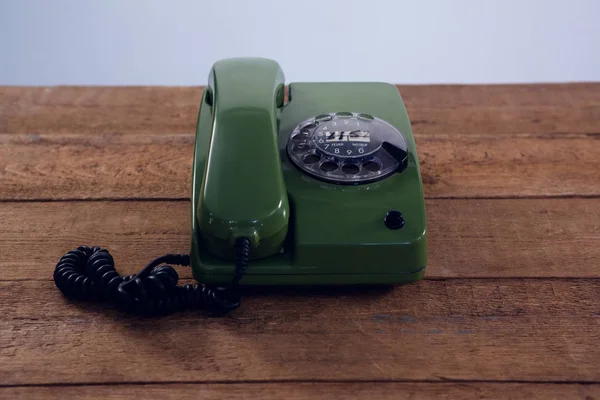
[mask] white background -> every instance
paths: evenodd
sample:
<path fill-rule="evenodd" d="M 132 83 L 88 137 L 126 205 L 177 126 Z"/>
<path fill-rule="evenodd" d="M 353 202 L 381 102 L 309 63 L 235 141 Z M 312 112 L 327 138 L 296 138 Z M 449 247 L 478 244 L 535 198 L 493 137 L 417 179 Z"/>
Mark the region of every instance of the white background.
<path fill-rule="evenodd" d="M 244 0 L 155 1 L 144 0 L 0 0 L 0 85 L 50 85 L 73 84 L 104 85 L 204 85 L 212 62 L 223 57 L 257 56 L 275 59 L 282 65 L 287 81 L 385 81 L 395 83 L 439 83 L 600 81 L 600 0 L 396 0 L 298 0 L 292 1 Z"/>

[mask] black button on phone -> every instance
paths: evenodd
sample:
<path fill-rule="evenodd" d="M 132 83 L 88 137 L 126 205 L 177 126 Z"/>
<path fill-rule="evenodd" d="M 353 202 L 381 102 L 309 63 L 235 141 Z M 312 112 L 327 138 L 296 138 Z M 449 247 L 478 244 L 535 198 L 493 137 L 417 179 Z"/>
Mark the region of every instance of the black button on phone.
<path fill-rule="evenodd" d="M 390 229 L 398 229 L 402 228 L 405 224 L 405 221 L 402 215 L 402 213 L 396 210 L 390 210 L 386 215 L 384 221 L 385 225 Z"/>

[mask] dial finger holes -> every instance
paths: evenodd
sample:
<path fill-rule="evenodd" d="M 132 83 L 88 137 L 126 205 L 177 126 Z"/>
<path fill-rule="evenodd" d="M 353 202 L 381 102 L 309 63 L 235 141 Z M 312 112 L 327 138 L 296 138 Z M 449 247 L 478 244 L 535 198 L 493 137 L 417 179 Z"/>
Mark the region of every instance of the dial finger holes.
<path fill-rule="evenodd" d="M 307 164 L 312 164 L 316 163 L 320 160 L 320 156 L 319 155 L 314 153 L 312 153 L 305 155 L 303 158 L 303 162 Z"/>
<path fill-rule="evenodd" d="M 332 117 L 330 114 L 321 114 L 317 116 L 316 115 L 315 120 L 320 122 L 329 121 L 333 118 Z"/>
<path fill-rule="evenodd" d="M 353 175 L 357 174 L 360 170 L 360 168 L 357 164 L 349 163 L 342 166 L 342 171 L 347 174 L 349 175 Z"/>
<path fill-rule="evenodd" d="M 293 148 L 292 148 L 295 153 L 302 153 L 308 151 L 310 148 L 308 142 L 299 142 L 301 143 L 294 144 Z"/>
<path fill-rule="evenodd" d="M 320 165 L 320 169 L 326 172 L 330 172 L 334 171 L 338 169 L 338 164 L 332 161 L 325 161 Z"/>
<path fill-rule="evenodd" d="M 309 140 L 309 132 L 307 131 L 301 131 L 292 136 L 292 140 L 295 141 Z"/>
<path fill-rule="evenodd" d="M 373 160 L 368 160 L 363 163 L 362 166 L 364 169 L 370 172 L 379 172 L 381 169 L 381 165 L 377 162 Z"/>

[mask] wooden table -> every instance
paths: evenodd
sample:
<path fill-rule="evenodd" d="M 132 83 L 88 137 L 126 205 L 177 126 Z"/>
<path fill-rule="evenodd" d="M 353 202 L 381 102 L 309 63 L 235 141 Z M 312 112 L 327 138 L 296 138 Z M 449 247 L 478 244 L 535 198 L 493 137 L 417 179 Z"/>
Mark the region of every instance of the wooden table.
<path fill-rule="evenodd" d="M 0 88 L 0 398 L 112 398 L 334 398 L 403 399 L 425 397 L 456 398 L 491 397 L 600 399 L 600 83 L 502 86 L 400 86 L 413 122 L 424 179 L 430 241 L 430 261 L 426 280 L 388 292 L 348 289 L 336 291 L 298 289 L 248 293 L 241 308 L 225 318 L 211 318 L 200 312 L 188 312 L 148 321 L 121 315 L 109 306 L 71 302 L 63 298 L 52 282 L 52 270 L 63 252 L 82 244 L 98 244 L 111 250 L 121 273 L 134 273 L 155 255 L 189 251 L 189 196 L 194 130 L 202 88 Z M 189 270 L 179 269 L 185 278 L 191 278 Z"/>

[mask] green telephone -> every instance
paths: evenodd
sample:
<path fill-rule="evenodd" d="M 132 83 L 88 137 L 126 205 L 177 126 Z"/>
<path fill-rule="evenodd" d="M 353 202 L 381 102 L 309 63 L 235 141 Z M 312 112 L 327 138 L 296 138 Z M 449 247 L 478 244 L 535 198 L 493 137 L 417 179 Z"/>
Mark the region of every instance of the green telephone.
<path fill-rule="evenodd" d="M 397 284 L 413 282 L 423 278 L 427 260 L 426 222 L 422 182 L 413 134 L 402 98 L 394 85 L 383 83 L 290 83 L 286 101 L 284 75 L 276 61 L 259 58 L 235 58 L 217 61 L 210 72 L 208 87 L 203 93 L 197 123 L 192 175 L 191 212 L 191 255 L 167 255 L 153 261 L 138 274 L 122 278 L 114 269 L 114 262 L 107 250 L 83 246 L 68 253 L 59 261 L 54 275 L 57 285 L 65 294 L 81 298 L 109 298 L 122 308 L 141 314 L 159 314 L 186 308 L 201 307 L 229 311 L 239 305 L 238 285 Z M 164 263 L 191 266 L 194 278 L 202 284 L 177 286 L 177 273 Z"/>

